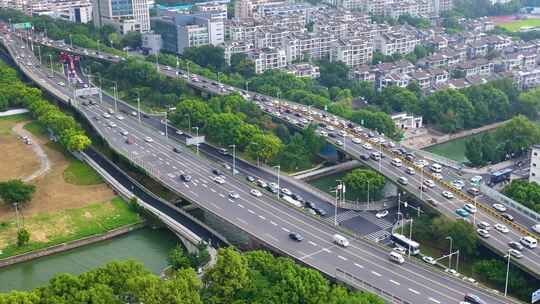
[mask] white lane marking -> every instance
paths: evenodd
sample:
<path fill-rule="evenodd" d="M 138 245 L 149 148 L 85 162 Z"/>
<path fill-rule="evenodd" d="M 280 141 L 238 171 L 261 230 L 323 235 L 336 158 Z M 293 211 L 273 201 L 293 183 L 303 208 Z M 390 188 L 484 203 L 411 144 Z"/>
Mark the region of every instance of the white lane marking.
<path fill-rule="evenodd" d="M 222 208 L 214 203 L 210 202 L 210 204 L 214 207 L 219 210 L 224 210 Z"/>
<path fill-rule="evenodd" d="M 328 253 L 329 253 L 333 252 L 327 248 L 323 248 L 322 251 L 324 251 Z"/>
<path fill-rule="evenodd" d="M 421 293 L 413 289 L 409 288 L 408 288 L 409 291 L 418 295 L 419 294 Z"/>
<path fill-rule="evenodd" d="M 282 230 L 288 233 L 290 232 L 290 230 L 284 227 L 281 227 Z"/>
<path fill-rule="evenodd" d="M 237 203 L 238 207 L 242 208 L 246 208 L 241 204 L 238 204 Z"/>
<path fill-rule="evenodd" d="M 344 257 L 340 255 L 338 255 L 338 258 L 342 260 L 347 261 L 347 258 Z"/>
<path fill-rule="evenodd" d="M 206 184 L 202 184 L 203 187 L 207 188 L 208 186 Z"/>
<path fill-rule="evenodd" d="M 248 224 L 247 221 L 244 220 L 240 218 L 236 217 L 236 220 L 242 223 L 247 225 Z"/>
<path fill-rule="evenodd" d="M 400 284 L 400 283 L 391 279 L 389 281 L 394 284 L 399 286 Z"/>
<path fill-rule="evenodd" d="M 317 246 L 317 244 L 312 241 L 308 241 L 309 244 L 313 246 Z"/>
<path fill-rule="evenodd" d="M 219 196 L 223 198 L 225 197 L 225 195 L 220 193 L 219 192 Z"/>
<path fill-rule="evenodd" d="M 431 297 L 429 297 L 428 300 L 432 301 L 432 302 L 440 304 L 441 302 L 440 301 L 435 299 Z"/>
<path fill-rule="evenodd" d="M 191 192 L 193 196 L 194 195 L 196 197 L 200 196 L 199 195 L 193 191 L 191 190 L 190 189 L 190 194 Z"/>
<path fill-rule="evenodd" d="M 234 203 L 234 200 L 230 199 L 228 199 L 229 202 Z"/>
<path fill-rule="evenodd" d="M 273 236 L 267 233 L 264 235 L 276 242 L 279 242 L 279 240 Z"/>
<path fill-rule="evenodd" d="M 276 222 L 272 221 L 269 222 L 274 226 L 277 226 L 278 224 Z"/>
<path fill-rule="evenodd" d="M 377 276 L 379 277 L 383 276 L 379 273 L 374 271 L 371 271 L 372 274 Z"/>
<path fill-rule="evenodd" d="M 258 217 L 263 220 L 267 219 L 263 216 L 261 215 L 260 215 Z"/>
<path fill-rule="evenodd" d="M 188 184 L 184 183 L 184 186 L 189 189 L 190 188 Z"/>
<path fill-rule="evenodd" d="M 248 208 L 248 212 L 252 214 L 256 214 L 255 213 L 253 210 L 249 209 Z"/>
<path fill-rule="evenodd" d="M 210 190 L 214 193 L 216 193 L 216 191 L 215 190 L 211 188 Z"/>
<path fill-rule="evenodd" d="M 362 269 L 365 267 L 357 263 L 354 263 L 355 266 L 360 268 Z"/>

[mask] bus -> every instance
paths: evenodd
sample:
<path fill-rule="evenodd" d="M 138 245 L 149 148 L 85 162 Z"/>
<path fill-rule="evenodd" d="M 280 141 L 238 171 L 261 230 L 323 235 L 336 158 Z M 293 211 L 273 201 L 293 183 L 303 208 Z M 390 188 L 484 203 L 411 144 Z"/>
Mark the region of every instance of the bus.
<path fill-rule="evenodd" d="M 282 195 L 281 198 L 286 202 L 298 208 L 302 208 L 303 206 L 304 205 L 300 202 L 294 199 L 287 195 Z"/>
<path fill-rule="evenodd" d="M 419 247 L 421 247 L 419 243 L 408 238 L 401 234 L 395 233 L 394 232 L 391 236 L 391 240 L 397 245 L 407 250 L 410 248 L 410 254 L 413 255 L 417 255 L 420 251 Z"/>
<path fill-rule="evenodd" d="M 514 170 L 510 168 L 506 168 L 492 173 L 490 176 L 490 183 L 492 184 L 496 184 L 501 182 L 508 181 L 510 180 L 510 176 L 513 171 Z"/>

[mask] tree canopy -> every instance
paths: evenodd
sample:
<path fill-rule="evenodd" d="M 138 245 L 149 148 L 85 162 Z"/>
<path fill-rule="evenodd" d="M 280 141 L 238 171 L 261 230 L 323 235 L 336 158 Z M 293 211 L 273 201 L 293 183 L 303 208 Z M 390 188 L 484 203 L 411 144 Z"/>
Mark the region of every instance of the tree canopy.
<path fill-rule="evenodd" d="M 513 180 L 509 185 L 505 186 L 502 192 L 509 197 L 529 208 L 537 212 L 540 212 L 540 185 L 534 182 L 530 182 L 523 180 Z"/>
<path fill-rule="evenodd" d="M 353 199 L 357 199 L 367 201 L 368 195 L 368 183 L 369 185 L 369 196 L 370 200 L 374 200 L 382 198 L 382 191 L 386 183 L 386 179 L 382 175 L 372 170 L 356 169 L 344 176 L 343 180 L 347 188 L 347 192 L 349 192 L 348 197 L 353 196 Z"/>
<path fill-rule="evenodd" d="M 20 203 L 26 203 L 30 201 L 35 190 L 35 185 L 30 184 L 26 184 L 18 179 L 0 182 L 0 197 L 4 202 L 9 204 Z"/>

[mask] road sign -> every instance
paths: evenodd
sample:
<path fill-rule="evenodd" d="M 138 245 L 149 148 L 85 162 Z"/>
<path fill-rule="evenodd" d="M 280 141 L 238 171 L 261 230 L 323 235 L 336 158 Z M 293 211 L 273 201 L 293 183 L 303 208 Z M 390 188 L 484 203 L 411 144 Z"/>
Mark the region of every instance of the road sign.
<path fill-rule="evenodd" d="M 536 291 L 532 293 L 531 298 L 531 303 L 534 303 L 538 301 L 539 299 L 540 301 L 540 289 L 536 290 Z"/>
<path fill-rule="evenodd" d="M 186 145 L 190 146 L 191 145 L 198 145 L 205 142 L 205 136 L 197 136 L 199 137 L 186 138 Z"/>
<path fill-rule="evenodd" d="M 89 87 L 91 88 L 84 88 L 78 89 L 74 92 L 77 97 L 84 96 L 98 95 L 99 93 L 99 88 L 93 87 Z"/>
<path fill-rule="evenodd" d="M 27 22 L 23 23 L 17 23 L 13 24 L 13 28 L 16 29 L 28 29 L 32 28 L 32 27 L 31 23 Z"/>

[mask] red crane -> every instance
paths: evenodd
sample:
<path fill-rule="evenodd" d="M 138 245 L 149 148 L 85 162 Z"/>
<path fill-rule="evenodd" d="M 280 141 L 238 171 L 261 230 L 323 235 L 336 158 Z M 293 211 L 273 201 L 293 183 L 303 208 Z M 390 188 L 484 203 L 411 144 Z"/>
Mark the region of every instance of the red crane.
<path fill-rule="evenodd" d="M 72 79 L 74 79 L 78 78 L 77 76 L 76 69 L 76 65 L 75 67 L 76 62 L 80 61 L 80 56 L 78 55 L 73 56 L 65 52 L 61 52 L 59 56 L 60 60 L 64 63 L 67 64 L 68 70 L 68 77 Z"/>

